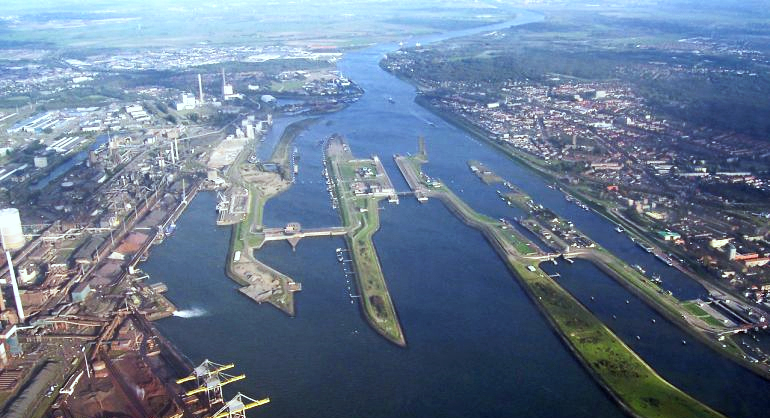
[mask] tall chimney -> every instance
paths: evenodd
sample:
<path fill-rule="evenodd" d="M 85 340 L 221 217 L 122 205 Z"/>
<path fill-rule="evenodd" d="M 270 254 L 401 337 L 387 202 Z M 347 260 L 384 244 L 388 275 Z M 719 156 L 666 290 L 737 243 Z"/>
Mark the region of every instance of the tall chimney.
<path fill-rule="evenodd" d="M 202 78 L 201 74 L 198 74 L 199 94 L 199 100 L 201 105 L 203 104 L 204 100 L 204 95 L 202 85 Z"/>
<path fill-rule="evenodd" d="M 225 93 L 225 87 L 226 85 L 225 70 L 223 66 L 222 71 L 222 94 L 224 99 Z"/>

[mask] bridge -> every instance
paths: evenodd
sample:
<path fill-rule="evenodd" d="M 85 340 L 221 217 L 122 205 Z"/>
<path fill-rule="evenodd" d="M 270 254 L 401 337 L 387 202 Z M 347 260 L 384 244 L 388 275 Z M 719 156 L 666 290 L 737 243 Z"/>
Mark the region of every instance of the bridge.
<path fill-rule="evenodd" d="M 554 260 L 562 256 L 566 260 L 571 260 L 574 258 L 585 258 L 588 252 L 584 250 L 572 250 L 574 251 L 565 252 L 547 253 L 536 255 L 522 256 L 523 260 L 524 259 L 541 262 L 550 261 Z"/>
<path fill-rule="evenodd" d="M 265 228 L 263 232 L 264 234 L 264 241 L 274 241 L 285 240 L 289 242 L 294 251 L 300 239 L 308 237 L 322 237 L 341 236 L 347 234 L 348 229 L 344 227 L 330 227 L 303 229 L 299 223 L 290 223 L 284 228 Z"/>

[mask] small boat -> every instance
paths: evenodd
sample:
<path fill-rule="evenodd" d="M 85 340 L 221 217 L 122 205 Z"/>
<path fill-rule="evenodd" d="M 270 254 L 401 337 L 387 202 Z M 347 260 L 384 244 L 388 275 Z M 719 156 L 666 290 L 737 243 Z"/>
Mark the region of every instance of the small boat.
<path fill-rule="evenodd" d="M 615 229 L 616 232 L 620 233 L 624 232 L 624 229 L 620 226 L 618 225 Z"/>
<path fill-rule="evenodd" d="M 641 273 L 644 274 L 646 271 L 645 272 L 644 268 L 637 264 L 634 264 L 633 267 Z"/>
<path fill-rule="evenodd" d="M 176 227 L 175 223 L 171 223 L 165 228 L 165 232 L 164 230 L 165 235 L 169 235 L 173 234 L 176 228 Z"/>
<path fill-rule="evenodd" d="M 394 104 L 395 102 L 395 100 L 391 97 L 390 97 L 387 99 L 389 103 Z"/>

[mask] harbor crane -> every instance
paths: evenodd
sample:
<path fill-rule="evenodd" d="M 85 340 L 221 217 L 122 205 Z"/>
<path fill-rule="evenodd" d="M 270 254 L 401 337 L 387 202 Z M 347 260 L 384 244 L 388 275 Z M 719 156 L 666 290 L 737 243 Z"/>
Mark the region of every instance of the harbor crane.
<path fill-rule="evenodd" d="M 270 398 L 266 398 L 259 400 L 254 399 L 242 394 L 239 392 L 233 399 L 229 401 L 212 416 L 208 418 L 246 418 L 246 411 L 253 408 L 264 405 L 270 402 Z"/>
<path fill-rule="evenodd" d="M 196 381 L 196 388 L 187 391 L 184 395 L 189 396 L 204 392 L 206 393 L 210 406 L 220 402 L 224 403 L 222 391 L 222 387 L 226 385 L 240 380 L 245 379 L 245 375 L 231 375 L 223 372 L 233 368 L 235 364 L 218 364 L 207 359 L 194 369 L 192 374 L 186 377 L 178 379 L 175 383 L 180 384 L 192 381 Z"/>

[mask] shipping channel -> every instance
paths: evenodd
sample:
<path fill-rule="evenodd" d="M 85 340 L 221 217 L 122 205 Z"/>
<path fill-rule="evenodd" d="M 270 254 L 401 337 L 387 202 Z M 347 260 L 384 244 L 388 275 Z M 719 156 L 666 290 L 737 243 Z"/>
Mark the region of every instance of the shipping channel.
<path fill-rule="evenodd" d="M 258 306 L 240 294 L 224 272 L 230 229 L 215 227 L 215 196 L 202 192 L 178 222 L 176 234 L 154 250 L 142 269 L 169 286 L 168 296 L 182 309 L 197 309 L 199 317 L 162 319 L 158 327 L 196 363 L 205 358 L 223 362 L 235 362 L 249 378 L 235 389 L 256 395 L 269 395 L 273 402 L 258 412 L 264 417 L 350 417 L 437 416 L 618 417 L 624 414 L 594 382 L 557 337 L 480 233 L 463 225 L 436 200 L 422 204 L 405 197 L 399 206 L 381 206 L 381 229 L 373 238 L 409 346 L 405 350 L 389 344 L 366 325 L 355 302 L 351 303 L 345 275 L 335 257 L 335 249 L 344 245 L 342 238 L 303 239 L 294 253 L 286 243 L 270 243 L 255 256 L 304 284 L 297 297 L 297 316 L 291 319 L 266 305 Z M 295 220 L 308 227 L 339 225 L 339 215 L 332 209 L 322 177 L 320 140 L 335 132 L 345 135 L 355 155 L 379 154 L 398 189 L 407 190 L 390 155 L 416 151 L 418 135 L 425 135 L 430 163 L 424 169 L 444 181 L 475 209 L 490 216 L 512 218 L 517 213 L 498 199 L 495 187 L 485 185 L 467 170 L 466 160 L 477 159 L 555 212 L 573 221 L 578 228 L 628 262 L 662 274 L 665 287 L 682 299 L 705 294 L 703 287 L 668 267 L 613 230 L 613 224 L 566 201 L 560 191 L 549 189 L 540 177 L 414 104 L 415 89 L 381 70 L 377 62 L 397 45 L 381 45 L 347 54 L 340 64 L 341 70 L 363 87 L 367 94 L 344 111 L 325 116 L 295 141 L 302 161 L 296 185 L 266 204 L 265 225 L 279 226 Z M 655 313 L 592 265 L 577 261 L 574 266 L 558 266 L 568 289 L 573 292 L 664 377 L 716 409 L 734 417 L 761 417 L 770 407 L 770 384 L 694 340 L 683 346 L 684 333 Z M 460 31 L 422 40 L 423 44 L 433 40 L 499 29 L 508 25 L 497 25 L 470 31 Z M 522 13 L 514 23 L 520 24 L 540 19 L 536 14 Z M 613 323 L 612 317 L 619 299 L 626 307 Z M 594 295 L 595 305 L 582 299 Z"/>

